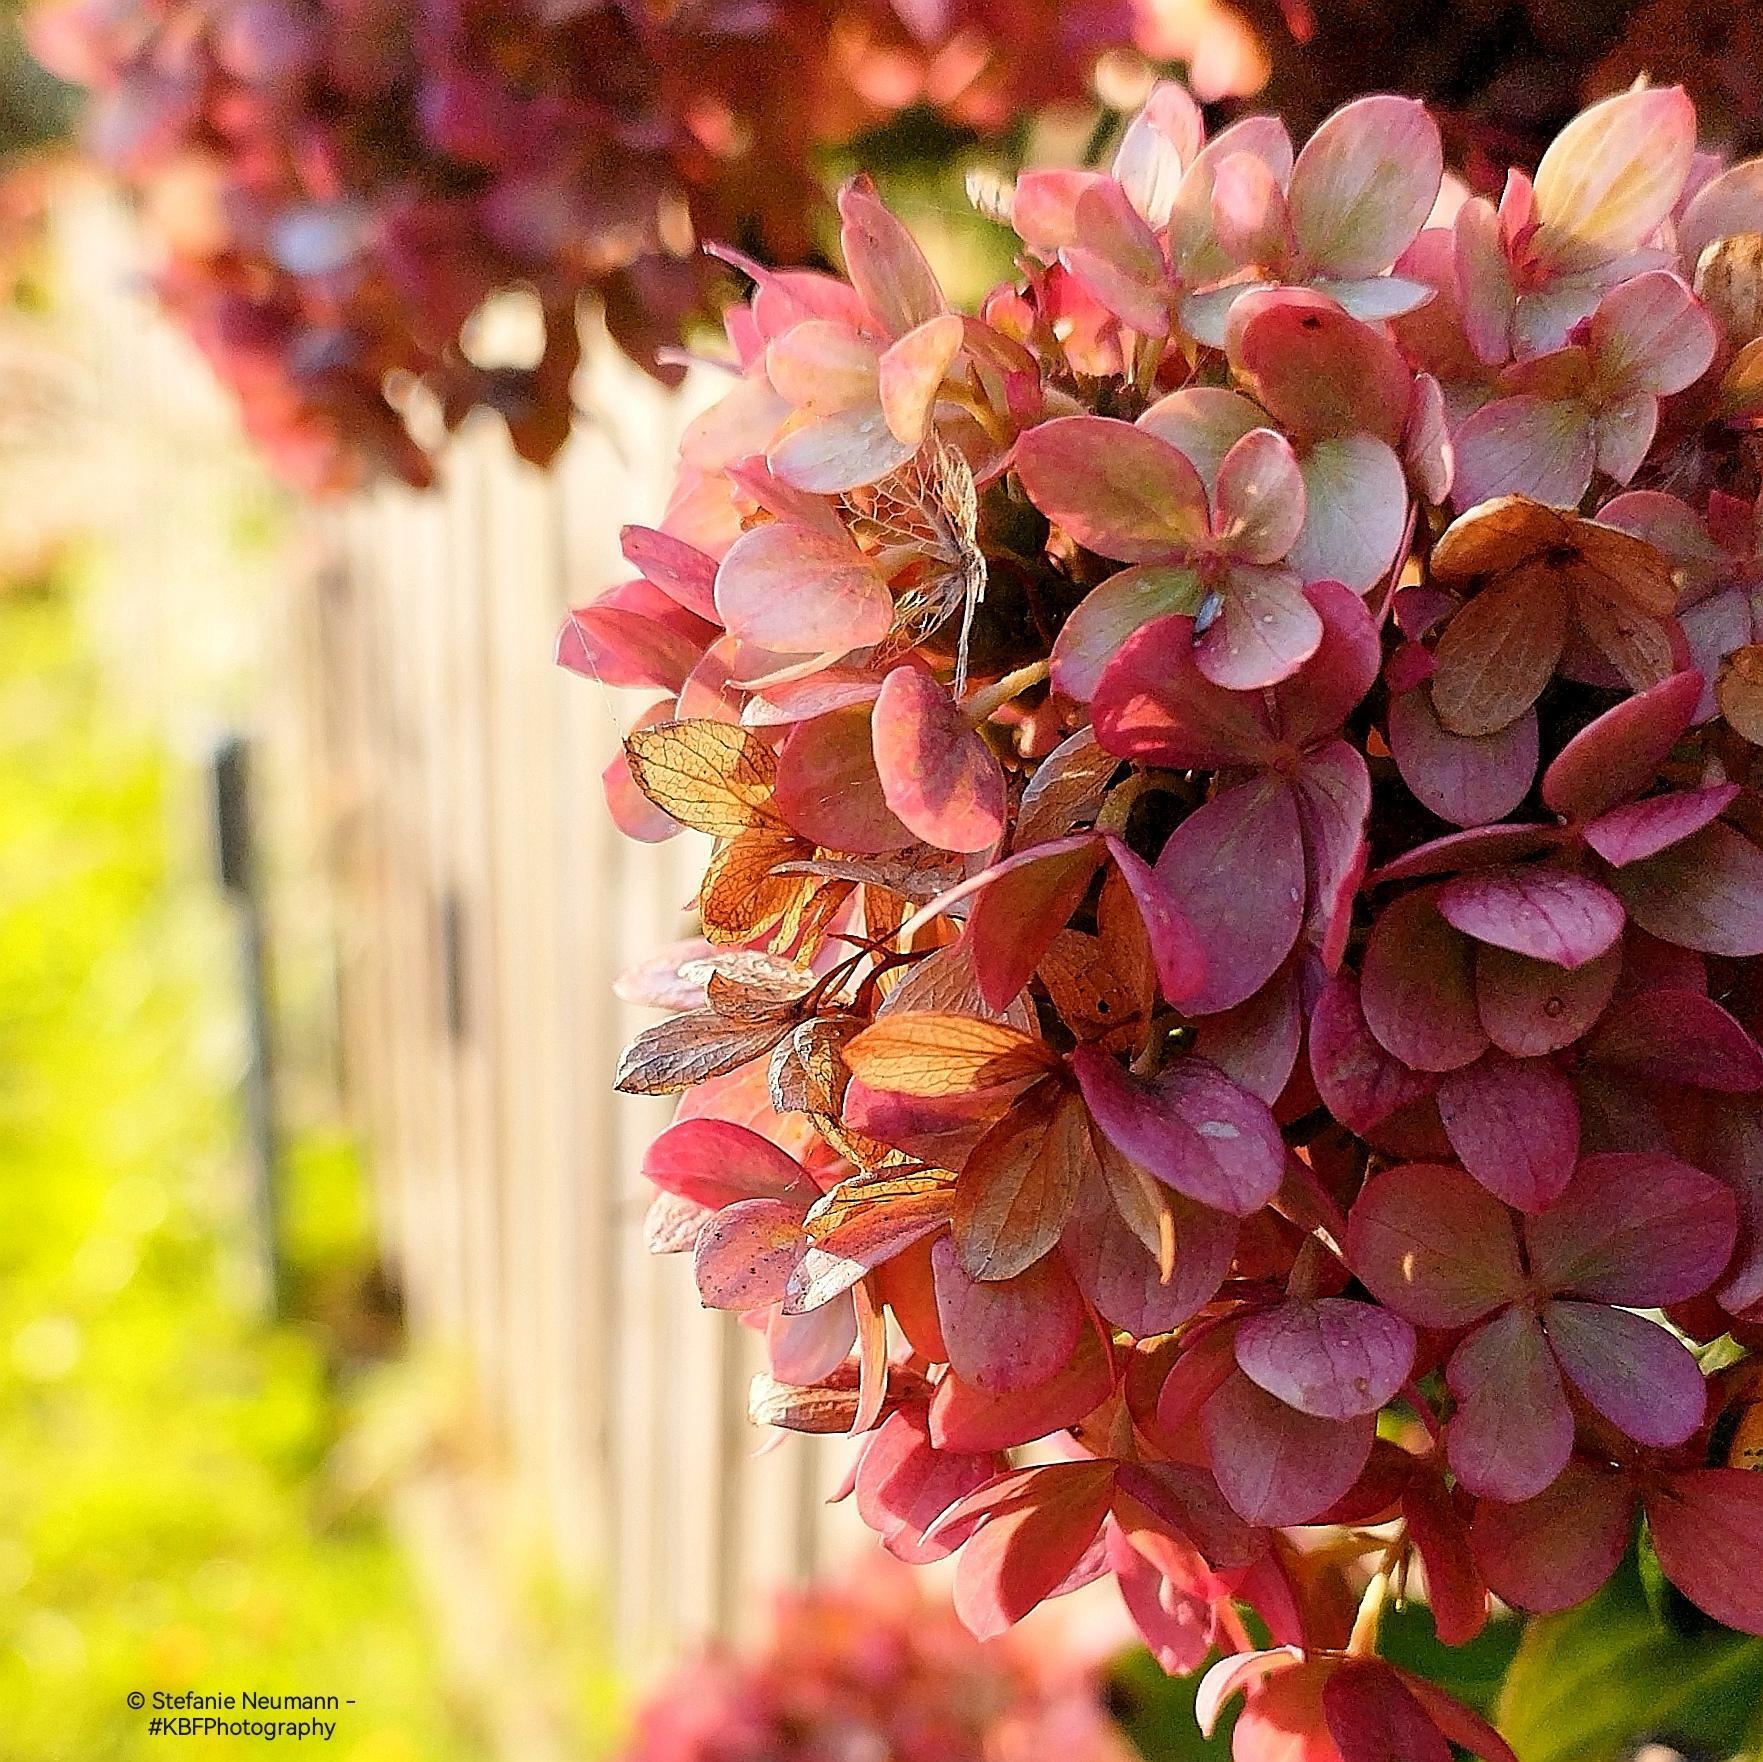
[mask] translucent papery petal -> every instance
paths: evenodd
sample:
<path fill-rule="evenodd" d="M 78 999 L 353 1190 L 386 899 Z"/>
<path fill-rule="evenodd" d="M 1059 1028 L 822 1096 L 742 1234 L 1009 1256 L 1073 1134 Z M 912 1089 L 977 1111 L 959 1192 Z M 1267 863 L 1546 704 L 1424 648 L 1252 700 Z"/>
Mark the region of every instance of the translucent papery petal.
<path fill-rule="evenodd" d="M 1440 817 L 1462 827 L 1482 826 L 1502 819 L 1525 798 L 1535 776 L 1539 752 L 1538 722 L 1533 708 L 1496 733 L 1477 737 L 1458 736 L 1445 729 L 1433 710 L 1429 691 L 1424 686 L 1392 698 L 1389 715 L 1389 742 L 1404 782 L 1422 804 Z"/>
<path fill-rule="evenodd" d="M 1278 1188 L 1284 1165 L 1284 1147 L 1267 1106 L 1200 1059 L 1186 1058 L 1149 1080 L 1130 1075 L 1114 1058 L 1093 1048 L 1081 1047 L 1071 1055 L 1073 1070 L 1099 1128 L 1121 1153 L 1160 1180 L 1198 1202 L 1234 1216 L 1248 1216 L 1261 1208 Z"/>
<path fill-rule="evenodd" d="M 1737 1212 L 1732 1193 L 1722 1182 L 1673 1157 L 1645 1152 L 1612 1152 L 1584 1158 L 1564 1195 L 1545 1211 L 1527 1217 L 1523 1225 L 1533 1275 L 1544 1288 L 1606 1303 L 1644 1308 L 1684 1301 L 1707 1290 L 1730 1261 L 1736 1238 Z"/>
<path fill-rule="evenodd" d="M 720 1119 L 696 1118 L 679 1121 L 659 1134 L 645 1152 L 642 1167 L 643 1176 L 662 1189 L 714 1209 L 748 1198 L 797 1199 L 803 1208 L 819 1193 L 801 1166 L 774 1143 L 747 1127 Z"/>
<path fill-rule="evenodd" d="M 1724 1625 L 1752 1634 L 1763 1634 L 1763 1577 L 1755 1565 L 1763 1553 L 1763 1477 L 1741 1469 L 1711 1468 L 1675 1473 L 1661 1489 L 1648 1491 L 1645 1503 L 1654 1548 L 1666 1577 L 1702 1610 Z"/>
<path fill-rule="evenodd" d="M 1720 239 L 1737 234 L 1763 231 L 1763 160 L 1751 159 L 1723 170 L 1698 190 L 1677 222 L 1677 248 L 1686 267 L 1694 267 L 1707 247 Z"/>
<path fill-rule="evenodd" d="M 1695 1358 L 1668 1330 L 1640 1315 L 1604 1305 L 1555 1301 L 1543 1309 L 1543 1325 L 1560 1368 L 1589 1404 L 1628 1436 L 1651 1447 L 1671 1447 L 1686 1441 L 1700 1426 L 1706 1409 L 1706 1384 Z"/>
<path fill-rule="evenodd" d="M 1718 821 L 1656 856 L 1616 871 L 1611 881 L 1635 921 L 1658 939 L 1704 953 L 1742 959 L 1763 954 L 1763 852 L 1745 835 L 1724 822 Z"/>
<path fill-rule="evenodd" d="M 1525 1279 L 1509 1214 L 1491 1194 L 1459 1170 L 1444 1164 L 1409 1164 L 1383 1172 L 1367 1183 L 1350 1214 L 1348 1248 L 1352 1270 L 1381 1302 L 1421 1327 L 1456 1328 L 1470 1324 L 1520 1293 Z"/>
<path fill-rule="evenodd" d="M 1371 775 L 1362 754 L 1343 739 L 1304 755 L 1296 775 L 1295 794 L 1304 852 L 1307 903 L 1306 926 L 1326 971 L 1337 971 L 1344 956 L 1355 898 L 1366 868 L 1372 793 Z"/>
<path fill-rule="evenodd" d="M 1229 1701 L 1239 1693 L 1253 1694 L 1268 1678 L 1305 1666 L 1307 1662 L 1302 1649 L 1292 1646 L 1251 1653 L 1223 1657 L 1209 1669 L 1200 1686 L 1195 1705 L 1196 1720 L 1202 1735 L 1209 1738 Z M 1300 1756 L 1297 1762 L 1308 1762 Z"/>
<path fill-rule="evenodd" d="M 1204 1015 L 1240 1004 L 1266 984 L 1293 948 L 1303 924 L 1307 879 L 1298 803 L 1291 785 L 1270 775 L 1223 791 L 1189 815 L 1171 834 L 1155 866 L 1156 877 L 1171 897 L 1178 899 L 1204 954 L 1204 975 L 1182 1006 L 1190 1014 Z"/>
<path fill-rule="evenodd" d="M 1598 959 L 1572 970 L 1484 944 L 1476 952 L 1476 997 L 1479 1016 L 1494 1045 L 1516 1057 L 1538 1057 L 1558 1051 L 1580 1038 L 1602 1014 L 1612 996 L 1623 965 L 1621 950 L 1613 949 Z"/>
<path fill-rule="evenodd" d="M 1594 424 L 1596 469 L 1618 483 L 1627 484 L 1644 463 L 1656 437 L 1659 414 L 1658 399 L 1651 393 L 1641 392 L 1626 395 L 1603 406 L 1597 413 Z"/>
<path fill-rule="evenodd" d="M 1522 394 L 1486 403 L 1455 430 L 1456 470 L 1452 503 L 1461 511 L 1496 496 L 1518 493 L 1552 506 L 1575 508 L 1589 485 L 1597 454 L 1597 431 L 1590 411 L 1579 401 L 1550 401 L 1531 394 Z"/>
<path fill-rule="evenodd" d="M 929 1417 L 933 1439 L 940 1448 L 967 1450 L 1000 1450 L 1033 1443 L 1078 1424 L 1110 1397 L 1115 1385 L 1114 1367 L 1097 1328 L 1086 1325 L 1073 1355 L 1052 1377 L 1028 1389 L 998 1393 L 985 1392 L 953 1372 L 943 1376 L 932 1400 Z"/>
<path fill-rule="evenodd" d="M 1331 1675 L 1323 1690 L 1322 1703 L 1327 1725 L 1344 1762 L 1373 1762 L 1373 1758 L 1402 1757 L 1404 1762 L 1449 1762 L 1454 1754 L 1449 1743 L 1422 1706 L 1391 1669 L 1374 1661 L 1349 1661 Z"/>
<path fill-rule="evenodd" d="M 1447 1382 L 1459 1406 L 1445 1429 L 1450 1468 L 1464 1486 L 1482 1497 L 1510 1501 L 1529 1499 L 1544 1491 L 1564 1469 L 1572 1452 L 1574 1423 L 1554 1360 L 1536 1317 L 1526 1309 L 1512 1306 L 1483 1325 L 1455 1351 L 1447 1368 Z"/>
<path fill-rule="evenodd" d="M 1454 225 L 1455 267 L 1465 333 L 1477 357 L 1487 365 L 1499 365 L 1509 357 L 1516 290 L 1502 237 L 1499 217 L 1492 203 L 1481 197 L 1472 197 L 1459 212 Z"/>
<path fill-rule="evenodd" d="M 1380 323 L 1409 314 L 1435 299 L 1435 289 L 1426 282 L 1397 275 L 1379 275 L 1355 279 L 1316 278 L 1312 284 L 1316 291 L 1333 300 L 1352 316 L 1366 323 Z"/>
<path fill-rule="evenodd" d="M 1375 1435 L 1375 1418 L 1368 1416 L 1346 1421 L 1316 1418 L 1290 1407 L 1240 1373 L 1230 1376 L 1204 1407 L 1202 1422 L 1210 1461 L 1221 1491 L 1234 1509 L 1249 1523 L 1282 1526 L 1304 1523 L 1332 1505 L 1355 1483 L 1366 1464 Z"/>
<path fill-rule="evenodd" d="M 1092 715 L 1099 740 L 1109 752 L 1144 762 L 1183 768 L 1222 769 L 1275 757 L 1280 749 L 1267 727 L 1264 708 L 1257 699 L 1222 688 L 1201 674 L 1194 655 L 1192 618 L 1169 614 L 1137 627 L 1106 663 L 1092 697 Z M 1084 616 L 1084 608 L 1109 591 L 1116 576 L 1081 605 L 1072 622 Z"/>
<path fill-rule="evenodd" d="M 1543 800 L 1556 812 L 1585 820 L 1597 815 L 1651 787 L 1673 747 L 1689 727 L 1702 686 L 1698 674 L 1682 673 L 1620 702 L 1574 735 L 1547 768 L 1542 785 Z"/>
<path fill-rule="evenodd" d="M 1360 1006 L 1358 981 L 1343 973 L 1324 988 L 1311 1015 L 1309 1027 L 1309 1066 L 1319 1094 L 1332 1116 L 1350 1131 L 1375 1139 L 1384 1123 L 1431 1099 L 1436 1080 L 1412 1069 L 1384 1050 L 1366 1027 Z"/>
<path fill-rule="evenodd" d="M 1175 1239 L 1174 1270 L 1165 1283 L 1157 1259 L 1123 1218 L 1099 1179 L 1090 1179 L 1080 1191 L 1059 1250 L 1084 1294 L 1110 1323 L 1142 1339 L 1174 1330 L 1192 1317 L 1213 1297 L 1229 1270 L 1238 1235 L 1237 1220 L 1171 1191 L 1167 1197 Z"/>
<path fill-rule="evenodd" d="M 766 456 L 779 479 L 796 488 L 821 495 L 836 494 L 880 481 L 907 463 L 916 449 L 891 432 L 878 400 L 823 416 L 799 421 L 771 445 Z"/>
<path fill-rule="evenodd" d="M 904 223 L 889 212 L 866 177 L 849 181 L 839 192 L 840 242 L 848 276 L 867 309 L 888 336 L 898 337 L 946 310 L 941 290 L 926 258 Z"/>
<path fill-rule="evenodd" d="M 1623 1474 L 1573 1460 L 1551 1486 L 1530 1500 L 1508 1503 L 1489 1501 L 1478 1504 L 1471 1532 L 1475 1558 L 1495 1595 L 1528 1612 L 1544 1614 L 1571 1607 L 1593 1595 L 1608 1579 L 1623 1558 L 1632 1532 L 1636 1501 L 1632 1485 Z"/>
<path fill-rule="evenodd" d="M 851 853 L 874 854 L 902 847 L 911 835 L 888 806 L 872 753 L 869 708 L 858 704 L 792 726 L 779 751 L 775 803 L 793 830 L 814 843 Z"/>
<path fill-rule="evenodd" d="M 1192 386 L 1164 395 L 1138 418 L 1137 425 L 1165 440 L 1192 463 L 1201 476 L 1210 498 L 1215 493 L 1220 467 L 1232 448 L 1253 430 L 1265 426 L 1267 416 L 1254 402 L 1238 393 L 1223 388 Z"/>
<path fill-rule="evenodd" d="M 881 577 L 849 540 L 774 521 L 753 528 L 736 541 L 718 568 L 716 587 L 717 613 L 732 635 L 780 653 L 842 652 L 879 641 L 892 623 L 892 600 Z"/>
<path fill-rule="evenodd" d="M 1305 522 L 1305 484 L 1290 442 L 1271 429 L 1257 427 L 1233 445 L 1219 465 L 1214 495 L 1214 526 L 1220 544 L 1236 559 L 1253 564 L 1275 564 L 1289 552 Z"/>
<path fill-rule="evenodd" d="M 1227 341 L 1232 366 L 1246 378 L 1257 399 L 1297 442 L 1365 432 L 1392 444 L 1400 439 L 1410 395 L 1411 372 L 1387 334 L 1354 318 L 1326 296 L 1304 289 L 1282 288 L 1246 295 L 1231 310 Z"/>
<path fill-rule="evenodd" d="M 974 853 L 991 848 L 1003 833 L 1006 796 L 1004 777 L 996 756 L 964 716 L 946 688 L 916 667 L 898 667 L 887 675 L 874 706 L 872 724 L 875 765 L 889 806 L 912 833 L 938 849 Z"/>
<path fill-rule="evenodd" d="M 962 1548 L 955 1578 L 954 1605 L 961 1620 L 980 1640 L 997 1638 L 1054 1592 L 1081 1562 L 1095 1540 L 1110 1499 L 1113 1471 L 1111 1463 L 1056 1463 L 1036 1471 L 1035 1496 L 1017 1501 L 1001 1515 L 991 1518 Z"/>
<path fill-rule="evenodd" d="M 1523 1211 L 1538 1211 L 1558 1198 L 1572 1178 L 1579 1152 L 1579 1109 L 1571 1081 L 1552 1065 L 1540 1060 L 1514 1060 L 1492 1052 L 1473 1065 L 1447 1075 L 1439 1085 L 1439 1113 L 1452 1147 L 1468 1172 L 1500 1200 Z"/>
<path fill-rule="evenodd" d="M 1193 466 L 1165 442 L 1146 430 L 1109 418 L 1080 416 L 1054 419 L 1028 431 L 1019 439 L 1012 461 L 1028 495 L 1038 508 L 1088 548 L 1124 562 L 1164 561 L 1205 541 L 1207 530 L 1206 490 Z"/>
<path fill-rule="evenodd" d="M 635 783 L 626 753 L 620 747 L 601 773 L 603 795 L 610 816 L 620 832 L 638 842 L 659 843 L 672 838 L 684 829 L 680 823 L 653 803 Z M 668 701 L 651 712 L 651 720 L 667 720 L 673 716 L 673 705 Z"/>
<path fill-rule="evenodd" d="M 1401 450 L 1411 484 L 1421 499 L 1435 504 L 1444 502 L 1455 480 L 1455 453 L 1442 387 L 1431 373 L 1416 375 Z"/>
<path fill-rule="evenodd" d="M 1323 626 L 1295 573 L 1285 569 L 1237 565 L 1221 588 L 1217 614 L 1195 642 L 1196 665 L 1211 682 L 1233 691 L 1252 691 L 1289 679 L 1316 652 Z"/>
<path fill-rule="evenodd" d="M 1038 168 L 1025 171 L 1017 177 L 1011 204 L 1011 225 L 1025 245 L 1049 260 L 1078 236 L 1077 215 L 1080 196 L 1107 180 L 1100 172 L 1058 168 Z"/>
<path fill-rule="evenodd" d="M 1306 493 L 1306 525 L 1285 561 L 1308 582 L 1335 580 L 1360 593 L 1371 589 L 1390 571 L 1406 535 L 1409 505 L 1402 463 L 1391 447 L 1375 435 L 1357 433 L 1317 441 L 1303 452 L 1299 460 Z"/>
<path fill-rule="evenodd" d="M 699 1234 L 694 1254 L 694 1276 L 701 1301 L 710 1307 L 745 1310 L 783 1301 L 786 1287 L 808 1247 L 801 1204 L 771 1199 L 748 1199 L 726 1207 L 709 1218 Z"/>
<path fill-rule="evenodd" d="M 1165 565 L 1151 564 L 1121 571 L 1100 584 L 1081 601 L 1056 637 L 1051 655 L 1052 676 L 1057 689 L 1081 703 L 1093 699 L 1107 667 L 1134 633 L 1153 621 L 1180 614 L 1187 617 L 1181 640 L 1191 673 L 1191 618 L 1205 600 L 1205 591 L 1193 570 Z"/>
<path fill-rule="evenodd" d="M 1342 1420 L 1376 1413 L 1400 1390 L 1412 1369 L 1416 1345 L 1414 1330 L 1403 1318 L 1374 1305 L 1338 1298 L 1288 1301 L 1243 1323 L 1234 1336 L 1238 1367 L 1261 1388 L 1301 1412 L 1320 1418 Z"/>
<path fill-rule="evenodd" d="M 879 399 L 890 430 L 899 441 L 915 447 L 923 443 L 942 383 L 961 350 L 965 331 L 963 319 L 947 312 L 914 328 L 889 346 L 880 361 L 878 376 Z"/>
<path fill-rule="evenodd" d="M 1619 285 L 1603 298 L 1591 321 L 1588 342 L 1598 379 L 1607 398 L 1638 392 L 1666 396 L 1683 390 L 1701 377 L 1713 361 L 1719 336 L 1713 319 L 1682 280 L 1665 270 L 1647 272 Z"/>
<path fill-rule="evenodd" d="M 1739 793 L 1737 786 L 1728 784 L 1697 790 L 1673 791 L 1615 808 L 1592 822 L 1585 830 L 1586 843 L 1613 866 L 1620 867 L 1650 858 L 1702 830 L 1733 804 Z"/>
<path fill-rule="evenodd" d="M 1420 102 L 1379 94 L 1344 105 L 1321 124 L 1299 154 L 1290 179 L 1293 223 L 1298 244 L 1316 270 L 1340 276 L 1371 276 L 1389 267 L 1422 227 L 1437 197 L 1443 172 L 1442 146 L 1436 124 Z"/>
<path fill-rule="evenodd" d="M 1375 923 L 1362 960 L 1361 1003 L 1369 1030 L 1392 1055 L 1416 1070 L 1444 1072 L 1472 1063 L 1488 1045 L 1476 1008 L 1472 945 L 1439 914 L 1437 889 L 1424 889 L 1393 900 Z"/>
<path fill-rule="evenodd" d="M 1119 836 L 1108 834 L 1109 851 L 1138 908 L 1164 998 L 1176 1006 L 1188 1008 L 1204 986 L 1209 958 L 1184 907 L 1185 902 L 1166 876 L 1146 864 Z"/>
<path fill-rule="evenodd" d="M 1155 230 L 1166 226 L 1185 170 L 1200 152 L 1204 137 L 1204 119 L 1196 101 L 1180 83 L 1161 80 L 1153 89 L 1145 104 L 1126 126 L 1112 164 L 1113 174 L 1138 212 Z"/>
<path fill-rule="evenodd" d="M 1439 911 L 1446 921 L 1475 940 L 1568 968 L 1579 967 L 1614 946 L 1625 920 L 1621 904 L 1603 884 L 1574 872 L 1540 864 L 1469 872 L 1445 884 L 1438 893 Z"/>
<path fill-rule="evenodd" d="M 772 1375 L 782 1382 L 805 1387 L 824 1381 L 846 1362 L 856 1342 L 856 1317 L 852 1303 L 836 1300 L 807 1315 L 792 1315 L 777 1309 L 768 1320 L 766 1334 L 767 1362 Z"/>
<path fill-rule="evenodd" d="M 770 342 L 766 352 L 766 374 L 776 392 L 796 408 L 816 417 L 830 415 L 876 402 L 881 345 L 849 326 L 822 319 L 813 319 L 795 326 Z"/>
<path fill-rule="evenodd" d="M 983 1392 L 1006 1393 L 1030 1389 L 1051 1379 L 1071 1357 L 1085 1326 L 1084 1303 L 1062 1262 L 1051 1255 L 1012 1279 L 976 1281 L 962 1269 L 952 1238 L 939 1238 L 932 1249 L 939 1320 L 954 1372 Z"/>
<path fill-rule="evenodd" d="M 1211 198 L 1213 233 L 1217 244 L 1233 261 L 1245 265 L 1273 265 L 1283 263 L 1291 250 L 1291 227 L 1285 193 L 1270 167 L 1252 153 L 1237 153 L 1224 157 L 1216 167 Z"/>

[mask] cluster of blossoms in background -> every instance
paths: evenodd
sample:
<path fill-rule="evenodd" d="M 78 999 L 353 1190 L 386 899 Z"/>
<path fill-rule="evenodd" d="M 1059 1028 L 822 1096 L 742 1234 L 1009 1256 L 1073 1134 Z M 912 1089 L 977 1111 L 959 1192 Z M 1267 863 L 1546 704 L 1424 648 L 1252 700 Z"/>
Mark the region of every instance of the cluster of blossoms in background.
<path fill-rule="evenodd" d="M 146 195 L 163 255 L 158 291 L 240 399 L 249 428 L 285 474 L 308 488 L 338 488 L 381 468 L 423 484 L 432 466 L 408 433 L 396 399 L 420 382 L 450 424 L 475 405 L 501 410 L 521 453 L 543 463 L 568 435 L 578 296 L 595 293 L 616 341 L 648 367 L 708 305 L 714 277 L 696 241 L 714 237 L 774 261 L 805 257 L 822 201 L 816 154 L 919 104 L 958 127 L 991 133 L 1053 101 L 1082 97 L 1099 54 L 1149 32 L 1153 46 L 1183 47 L 1183 29 L 1161 44 L 1153 5 L 1111 0 L 1056 7 L 1020 0 L 704 0 L 660 8 L 632 0 L 220 0 L 47 0 L 31 16 L 32 41 L 51 68 L 95 93 L 90 142 L 101 159 Z M 461 328 L 493 291 L 528 287 L 545 313 L 545 346 L 521 366 L 474 364 L 461 346 Z"/>
<path fill-rule="evenodd" d="M 956 1607 L 977 1634 L 1001 1633 L 1042 1600 L 1107 1574 L 1171 1671 L 1224 1652 L 1199 1696 L 1206 1724 L 1239 1695 L 1238 1762 L 1303 1754 L 1352 1762 L 1510 1753 L 1471 1713 L 1376 1655 L 1383 1602 L 1421 1587 L 1447 1644 L 1476 1635 L 1495 1596 L 1530 1612 L 1577 1604 L 1610 1577 L 1642 1519 L 1663 1575 L 1718 1623 L 1763 1633 L 1763 1480 L 1728 1462 L 1746 1352 L 1763 1342 L 1763 627 L 1763 168 L 1701 153 L 1683 92 L 1644 86 L 1589 108 L 1492 201 L 1446 178 L 1437 128 L 1418 102 L 1371 96 L 1335 112 L 1298 151 L 1280 121 L 1251 116 L 1208 140 L 1194 102 L 1165 85 L 1124 132 L 1110 170 L 1027 172 L 1010 193 L 1022 273 L 971 316 L 952 311 L 914 241 L 861 179 L 840 197 L 845 276 L 769 271 L 727 320 L 734 383 L 690 431 L 665 518 L 624 535 L 634 575 L 568 620 L 559 659 L 586 675 L 659 693 L 606 780 L 614 813 L 634 836 L 709 835 L 699 939 L 633 972 L 625 994 L 671 1011 L 626 1051 L 620 1087 L 684 1097 L 650 1154 L 652 1245 L 692 1253 L 700 1296 L 764 1329 L 771 1363 L 752 1400 L 761 1421 L 862 1440 L 849 1490 L 892 1554 L 915 1563 L 957 1552 Z"/>
<path fill-rule="evenodd" d="M 1031 1645 L 983 1646 L 964 1629 L 947 1606 L 923 1595 L 903 1568 L 885 1573 L 870 1565 L 849 1580 L 782 1594 L 761 1642 L 735 1653 L 713 1650 L 684 1663 L 639 1709 L 624 1762 L 962 1762 L 1037 1762 L 1054 1755 L 1066 1762 L 1129 1762 L 1134 1753 L 1105 1713 L 1093 1672 Z"/>

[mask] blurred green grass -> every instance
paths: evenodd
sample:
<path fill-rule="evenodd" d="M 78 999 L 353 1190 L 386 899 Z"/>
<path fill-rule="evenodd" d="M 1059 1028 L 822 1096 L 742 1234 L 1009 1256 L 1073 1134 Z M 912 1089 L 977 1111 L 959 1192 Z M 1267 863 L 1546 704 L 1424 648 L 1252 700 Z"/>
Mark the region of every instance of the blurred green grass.
<path fill-rule="evenodd" d="M 130 1690 L 268 1691 L 352 1696 L 324 1753 L 343 1762 L 465 1762 L 485 1754 L 468 1715 L 450 1696 L 415 1588 L 378 1512 L 329 1472 L 348 1409 L 331 1332 L 255 1320 L 230 1081 L 237 1057 L 225 923 L 173 826 L 178 773 L 108 705 L 76 581 L 63 575 L 0 589 L 0 1753 L 17 1762 L 128 1762 L 166 1752 L 124 1700 Z M 298 1288 L 321 1296 L 360 1282 L 366 1228 L 347 1146 L 308 1139 L 290 1156 Z M 173 1738 L 181 1757 L 237 1756 L 261 1741 Z"/>

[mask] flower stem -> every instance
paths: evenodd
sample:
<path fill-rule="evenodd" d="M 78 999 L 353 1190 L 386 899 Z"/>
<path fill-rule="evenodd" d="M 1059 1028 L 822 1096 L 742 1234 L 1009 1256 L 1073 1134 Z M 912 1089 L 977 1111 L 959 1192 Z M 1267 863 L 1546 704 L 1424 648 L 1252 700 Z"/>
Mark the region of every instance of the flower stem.
<path fill-rule="evenodd" d="M 1003 705 L 1046 679 L 1050 671 L 1049 661 L 1043 660 L 1022 667 L 1004 676 L 989 686 L 974 691 L 962 706 L 963 712 L 970 723 L 977 727 L 985 722 Z"/>

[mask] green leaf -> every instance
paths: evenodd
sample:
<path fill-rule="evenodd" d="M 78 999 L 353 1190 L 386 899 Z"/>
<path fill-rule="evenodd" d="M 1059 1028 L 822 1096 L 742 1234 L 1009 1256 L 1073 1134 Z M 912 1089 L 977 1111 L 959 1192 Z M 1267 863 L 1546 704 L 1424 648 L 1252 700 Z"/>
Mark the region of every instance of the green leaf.
<path fill-rule="evenodd" d="M 1385 1610 L 1379 1633 L 1379 1654 L 1395 1665 L 1437 1685 L 1462 1703 L 1488 1716 L 1525 1631 L 1523 1622 L 1512 1615 L 1493 1618 L 1475 1639 L 1458 1647 L 1446 1646 L 1437 1638 L 1430 1609 L 1411 1601 L 1400 1608 Z"/>
<path fill-rule="evenodd" d="M 1112 1666 L 1106 1686 L 1107 1704 L 1112 1715 L 1146 1762 L 1228 1762 L 1234 1711 L 1228 1712 L 1211 1741 L 1201 1737 L 1195 1720 L 1194 1702 L 1206 1666 L 1187 1677 L 1167 1676 L 1148 1651 L 1139 1648 L 1121 1656 Z"/>
<path fill-rule="evenodd" d="M 1763 1641 L 1716 1627 L 1696 1633 L 1677 1632 L 1655 1613 L 1633 1554 L 1603 1591 L 1579 1608 L 1529 1624 L 1498 1699 L 1498 1724 L 1523 1762 L 1617 1762 L 1642 1741 L 1657 1740 L 1685 1750 L 1730 1756 L 1745 1744 L 1747 1719 L 1763 1701 Z"/>

